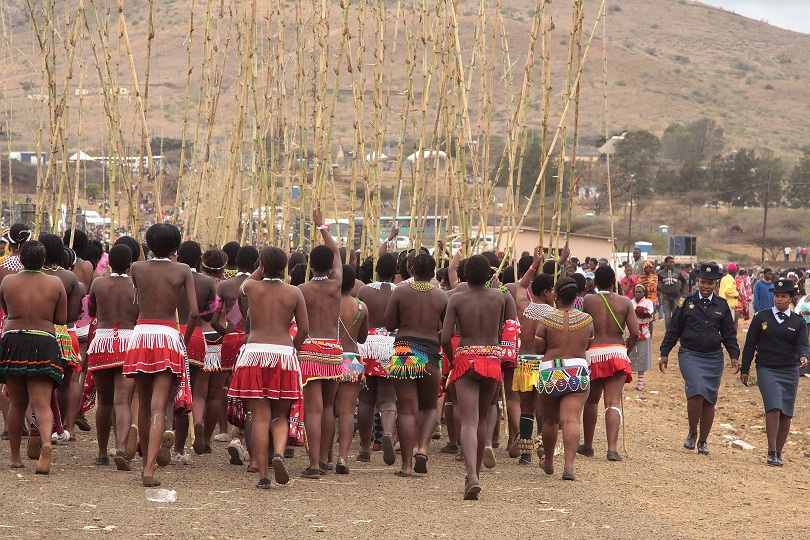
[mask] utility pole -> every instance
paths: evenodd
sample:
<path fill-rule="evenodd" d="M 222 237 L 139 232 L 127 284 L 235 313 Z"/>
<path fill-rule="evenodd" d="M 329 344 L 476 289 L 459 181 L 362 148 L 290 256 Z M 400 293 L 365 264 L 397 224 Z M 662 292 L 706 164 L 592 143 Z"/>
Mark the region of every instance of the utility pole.
<path fill-rule="evenodd" d="M 765 195 L 764 206 L 764 212 L 763 225 L 762 236 L 761 259 L 761 263 L 764 263 L 765 259 L 766 232 L 769 201 L 769 193 L 771 177 L 770 170 L 769 168 L 767 175 L 766 191 Z"/>
<path fill-rule="evenodd" d="M 627 244 L 628 254 L 628 263 L 631 259 L 633 250 L 633 246 L 631 233 L 632 229 L 633 205 L 633 194 L 635 175 L 631 173 L 630 192 L 630 208 L 629 213 L 628 236 Z"/>

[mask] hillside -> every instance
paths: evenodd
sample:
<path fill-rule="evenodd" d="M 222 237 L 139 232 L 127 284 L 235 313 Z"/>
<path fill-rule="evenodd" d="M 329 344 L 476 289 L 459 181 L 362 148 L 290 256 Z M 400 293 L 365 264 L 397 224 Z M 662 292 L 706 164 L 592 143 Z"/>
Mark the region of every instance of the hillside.
<path fill-rule="evenodd" d="M 626 0 L 609 2 L 606 24 L 611 131 L 646 128 L 660 135 L 670 121 L 684 122 L 707 116 L 724 128 L 729 147 L 769 147 L 781 156 L 794 157 L 807 143 L 804 128 L 810 121 L 810 58 L 805 53 L 810 47 L 810 36 L 780 29 L 741 16 L 685 0 Z M 185 94 L 186 47 L 191 0 L 173 0 L 157 3 L 149 89 L 148 125 L 152 136 L 180 138 Z M 36 145 L 39 102 L 26 97 L 40 92 L 42 64 L 25 1 L 8 0 L 4 14 L 13 33 L 2 49 L 6 104 L 12 114 L 9 124 L 13 149 L 28 149 Z M 71 81 L 69 148 L 104 148 L 106 138 L 100 97 L 91 95 L 99 80 L 86 36 Z M 591 50 L 583 80 L 580 119 L 583 141 L 595 141 L 605 133 L 601 39 L 596 39 Z M 236 50 L 236 30 L 230 29 L 231 40 L 221 84 L 221 102 L 214 132 L 214 143 L 226 144 L 233 119 L 242 54 Z M 511 0 L 502 7 L 503 27 L 508 37 L 518 92 L 534 0 Z M 558 116 L 565 82 L 566 50 L 570 25 L 570 2 L 553 2 L 556 28 L 551 41 L 553 63 L 552 118 Z M 148 2 L 131 0 L 125 4 L 124 13 L 140 81 L 144 80 Z M 332 141 L 352 145 L 354 112 L 349 74 L 343 62 Z M 385 28 L 391 61 L 391 107 L 394 114 L 401 106 L 398 97 L 405 86 L 407 48 L 401 31 L 395 41 L 393 23 Z M 204 3 L 196 2 L 190 108 L 193 130 L 205 20 Z M 122 101 L 122 122 L 134 142 L 139 132 L 132 85 L 125 53 L 120 58 L 120 86 L 130 89 L 130 97 Z M 459 35 L 467 61 L 471 58 L 478 2 L 461 0 L 458 9 Z M 493 97 L 492 130 L 502 133 L 507 117 L 503 87 L 497 87 Z M 538 127 L 541 120 L 538 61 L 527 124 Z M 340 9 L 332 1 L 330 15 L 330 54 L 335 55 L 340 43 Z M 286 44 L 293 50 L 296 24 L 293 2 L 286 2 Z M 590 33 L 598 1 L 586 0 L 585 38 Z M 257 14 L 277 25 L 279 13 L 265 13 L 270 2 L 257 0 Z M 74 95 L 80 86 L 91 91 L 82 104 L 82 134 L 79 138 L 78 97 Z M 287 91 L 293 90 L 294 58 L 287 57 Z M 367 82 L 365 95 L 367 119 L 371 108 L 371 82 Z M 272 52 L 260 47 L 260 65 L 272 59 Z M 422 75 L 414 78 L 415 98 L 419 104 Z M 234 18 L 241 17 L 238 5 L 224 4 Z M 113 60 L 119 43 L 113 30 L 110 40 Z M 302 21 L 310 25 L 309 3 L 304 2 Z M 399 130 L 391 126 L 386 137 L 394 145 Z M 367 49 L 372 49 L 373 28 L 366 26 Z M 478 75 L 474 73 L 470 102 L 473 106 Z M 388 1 L 390 18 L 397 3 Z M 438 83 L 434 82 L 430 92 L 437 92 Z M 501 76 L 505 67 L 495 69 Z M 64 24 L 61 10 L 57 18 Z"/>

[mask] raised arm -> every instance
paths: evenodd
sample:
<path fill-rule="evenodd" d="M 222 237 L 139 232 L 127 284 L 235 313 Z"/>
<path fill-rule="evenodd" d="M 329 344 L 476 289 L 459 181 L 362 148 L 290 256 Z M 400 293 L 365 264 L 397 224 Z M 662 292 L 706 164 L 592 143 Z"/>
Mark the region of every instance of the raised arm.
<path fill-rule="evenodd" d="M 313 223 L 320 231 L 325 245 L 333 252 L 334 256 L 332 270 L 329 276 L 329 280 L 342 283 L 342 268 L 343 262 L 340 256 L 337 244 L 329 232 L 328 226 L 324 225 L 323 220 L 322 213 L 319 207 L 315 207 L 312 212 L 312 219 Z"/>
<path fill-rule="evenodd" d="M 544 257 L 541 245 L 535 247 L 533 254 L 533 263 L 524 275 L 523 275 L 518 283 L 518 298 L 521 298 L 521 294 L 525 295 L 538 271 L 543 265 Z"/>
<path fill-rule="evenodd" d="M 399 229 L 394 225 L 391 230 L 389 237 L 381 244 L 378 252 L 378 256 L 380 256 L 387 252 L 388 252 L 388 245 L 391 241 L 396 239 L 399 233 Z"/>
<path fill-rule="evenodd" d="M 452 259 L 448 268 L 448 278 L 450 289 L 454 288 L 456 284 L 458 277 L 458 267 L 462 258 L 463 254 L 469 241 L 465 240 L 462 243 L 459 249 L 455 254 Z"/>

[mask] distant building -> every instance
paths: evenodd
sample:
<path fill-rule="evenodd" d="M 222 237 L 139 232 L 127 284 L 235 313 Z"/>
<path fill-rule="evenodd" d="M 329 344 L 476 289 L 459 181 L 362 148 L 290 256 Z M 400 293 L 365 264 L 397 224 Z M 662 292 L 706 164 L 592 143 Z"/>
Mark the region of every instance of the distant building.
<path fill-rule="evenodd" d="M 37 165 L 37 152 L 25 151 L 19 152 L 12 152 L 9 154 L 9 158 L 18 161 L 22 163 L 33 165 Z M 48 156 L 46 152 L 40 152 L 40 163 L 45 166 L 48 162 Z"/>
<path fill-rule="evenodd" d="M 596 163 L 601 158 L 602 154 L 599 149 L 592 147 L 577 147 L 576 158 L 578 163 Z M 568 149 L 565 159 L 566 163 L 571 161 L 571 151 Z"/>
<path fill-rule="evenodd" d="M 619 142 L 624 140 L 626 133 L 622 133 L 621 135 L 616 135 L 612 137 L 601 146 L 597 149 L 601 155 L 614 155 L 616 148 L 616 146 Z"/>

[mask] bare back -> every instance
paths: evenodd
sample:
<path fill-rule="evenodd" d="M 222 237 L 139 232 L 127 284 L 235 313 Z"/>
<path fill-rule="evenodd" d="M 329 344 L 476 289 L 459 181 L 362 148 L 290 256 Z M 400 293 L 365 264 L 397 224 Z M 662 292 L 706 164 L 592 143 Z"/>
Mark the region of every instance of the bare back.
<path fill-rule="evenodd" d="M 562 314 L 562 328 L 554 328 L 544 323 L 542 319 L 537 325 L 536 334 L 536 353 L 544 355 L 545 359 L 559 359 L 586 358 L 586 351 L 593 344 L 594 328 L 593 318 L 589 321 L 583 321 L 580 328 L 572 330 L 570 325 L 572 312 L 578 314 L 574 309 L 557 310 L 556 314 Z"/>
<path fill-rule="evenodd" d="M 357 298 L 366 304 L 368 312 L 368 326 L 374 328 L 379 328 L 384 326 L 384 316 L 391 296 L 396 287 L 393 283 L 385 282 L 381 282 L 379 289 L 368 285 L 361 287 L 357 294 Z"/>
<path fill-rule="evenodd" d="M 195 319 L 198 315 L 197 299 L 192 274 L 187 265 L 160 260 L 138 261 L 131 266 L 130 274 L 136 289 L 139 311 L 138 315 L 139 319 L 151 319 L 175 322 L 176 318 L 176 312 L 180 296 L 184 295 L 186 299 L 186 306 L 191 305 L 189 316 L 193 315 Z"/>
<path fill-rule="evenodd" d="M 627 341 L 628 351 L 632 349 L 638 338 L 638 323 L 630 299 L 613 293 L 601 293 L 588 295 L 584 298 L 584 311 L 593 317 L 594 333 L 593 345 L 618 344 L 625 344 L 625 327 L 631 336 Z M 612 310 L 612 314 L 605 304 L 605 299 Z"/>
<path fill-rule="evenodd" d="M 210 305 L 215 301 L 216 295 L 216 285 L 211 277 L 205 275 L 198 272 L 192 272 L 197 309 L 199 313 L 207 311 Z M 183 295 L 178 296 L 177 312 L 179 321 L 183 322 L 187 320 L 189 310 L 187 296 Z M 205 316 L 210 320 L 211 316 Z"/>
<path fill-rule="evenodd" d="M 389 331 L 397 330 L 399 335 L 438 341 L 448 302 L 447 294 L 438 287 L 424 291 L 413 288 L 410 284 L 398 286 L 391 296 L 384 318 L 385 325 Z"/>
<path fill-rule="evenodd" d="M 247 279 L 248 275 L 242 274 L 226 280 L 221 281 L 217 286 L 216 294 L 220 297 L 223 305 L 222 310 L 226 317 L 229 327 L 238 326 L 242 319 L 242 315 L 237 305 L 240 293 L 240 288 L 243 282 Z M 235 305 L 238 308 L 234 309 Z"/>
<path fill-rule="evenodd" d="M 62 282 L 66 292 L 67 298 L 67 318 L 65 324 L 69 325 L 75 322 L 81 316 L 82 310 L 82 300 L 85 295 L 84 287 L 82 284 L 71 271 L 60 268 L 56 270 L 43 270 L 44 273 L 59 278 Z"/>
<path fill-rule="evenodd" d="M 263 280 L 248 279 L 241 286 L 249 302 L 248 316 L 251 327 L 247 343 L 266 343 L 291 346 L 299 348 L 308 334 L 309 327 L 307 309 L 302 291 L 298 288 L 275 280 Z M 294 340 L 290 335 L 290 326 L 293 319 L 299 328 Z"/>
<path fill-rule="evenodd" d="M 98 319 L 98 327 L 103 329 L 117 327 L 121 329 L 133 329 L 138 317 L 138 306 L 135 301 L 135 289 L 131 278 L 126 276 L 96 278 L 90 288 L 88 307 L 89 315 Z"/>
<path fill-rule="evenodd" d="M 471 287 L 467 290 L 457 293 L 450 298 L 445 325 L 455 323 L 459 333 L 459 346 L 484 345 L 496 345 L 500 343 L 501 332 L 504 324 L 507 295 L 498 289 L 494 289 L 482 287 Z"/>
<path fill-rule="evenodd" d="M 85 291 L 89 291 L 93 281 L 95 279 L 96 275 L 91 262 L 83 260 L 78 260 L 75 264 L 72 271 L 79 281 L 85 287 Z"/>
<path fill-rule="evenodd" d="M 309 333 L 312 338 L 333 339 L 338 339 L 338 321 L 340 313 L 340 295 L 341 281 L 331 278 L 324 280 L 307 282 L 299 286 L 306 303 L 307 312 L 310 316 Z"/>
<path fill-rule="evenodd" d="M 54 335 L 54 324 L 65 325 L 67 317 L 67 295 L 61 280 L 53 276 L 32 272 L 20 272 L 22 273 L 7 276 L 0 285 L 0 304 L 8 317 L 3 327 L 4 331 L 11 330 L 35 330 L 44 331 Z"/>
<path fill-rule="evenodd" d="M 340 338 L 342 347 L 345 352 L 359 353 L 358 344 L 365 342 L 368 334 L 368 309 L 366 304 L 352 296 L 351 292 L 347 295 L 342 295 L 341 299 L 340 316 Z"/>

